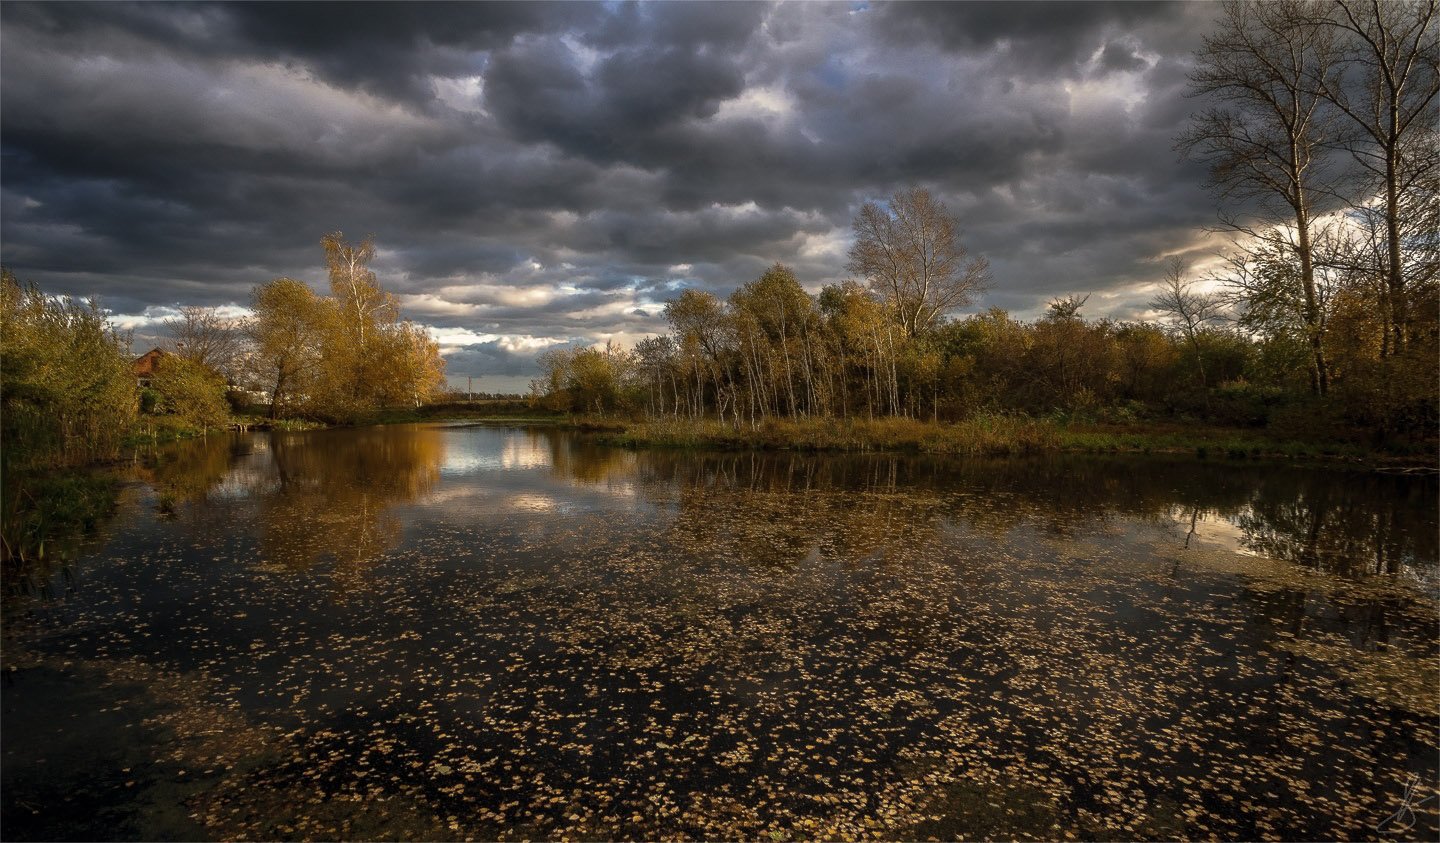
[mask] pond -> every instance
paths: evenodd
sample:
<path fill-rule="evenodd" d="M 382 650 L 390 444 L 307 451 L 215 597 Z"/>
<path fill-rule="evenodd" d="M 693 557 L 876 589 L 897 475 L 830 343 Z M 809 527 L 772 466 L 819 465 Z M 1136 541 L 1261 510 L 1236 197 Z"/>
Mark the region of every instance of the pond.
<path fill-rule="evenodd" d="M 6 839 L 382 838 L 386 839 L 1237 838 L 1435 838 L 1440 668 L 1436 479 L 1327 467 L 1152 457 L 1049 457 L 1004 460 L 611 449 L 569 431 L 436 424 L 220 437 L 181 444 L 128 468 L 115 514 L 64 563 L 8 577 L 4 617 L 3 824 Z"/>

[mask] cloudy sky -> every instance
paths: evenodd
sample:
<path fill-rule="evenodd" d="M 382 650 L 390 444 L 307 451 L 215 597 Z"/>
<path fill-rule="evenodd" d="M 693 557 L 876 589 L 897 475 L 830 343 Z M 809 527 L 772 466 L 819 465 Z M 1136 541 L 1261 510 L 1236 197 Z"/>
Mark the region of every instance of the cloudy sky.
<path fill-rule="evenodd" d="M 979 303 L 1033 316 L 1054 295 L 1090 293 L 1089 316 L 1139 314 L 1168 254 L 1208 255 L 1203 228 L 1215 218 L 1200 167 L 1177 160 L 1173 138 L 1198 103 L 1183 96 L 1190 56 L 1218 9 L 1208 3 L 769 3 L 180 4 L 5 4 L 0 7 L 0 258 L 21 277 L 55 293 L 94 295 L 144 342 L 180 303 L 243 307 L 254 284 L 284 274 L 325 288 L 321 235 L 377 236 L 381 282 L 443 343 L 453 384 L 477 375 L 477 389 L 523 389 L 538 350 L 557 342 L 629 341 L 662 330 L 661 303 L 687 286 L 726 294 L 776 261 L 790 264 L 812 289 L 842 279 L 857 206 L 913 184 L 928 187 L 961 219 L 967 245 L 991 259 L 995 288 Z"/>

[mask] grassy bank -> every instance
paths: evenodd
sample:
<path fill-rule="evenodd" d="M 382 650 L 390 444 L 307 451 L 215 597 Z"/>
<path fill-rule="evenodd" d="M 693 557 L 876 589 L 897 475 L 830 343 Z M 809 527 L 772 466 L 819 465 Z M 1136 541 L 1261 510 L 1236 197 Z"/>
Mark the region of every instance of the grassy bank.
<path fill-rule="evenodd" d="M 840 451 L 889 451 L 976 456 L 997 456 L 1056 451 L 1088 453 L 1191 453 L 1197 456 L 1234 459 L 1273 458 L 1338 459 L 1386 464 L 1436 466 L 1434 446 L 1419 444 L 1374 448 L 1352 442 L 1311 442 L 1274 438 L 1260 431 L 1176 425 L 1083 425 L 1005 415 L 983 415 L 950 424 L 893 418 L 870 420 L 806 419 L 770 419 L 755 427 L 738 427 L 711 420 L 664 420 L 633 423 L 618 432 L 600 434 L 602 442 L 629 447 L 674 447 Z"/>
<path fill-rule="evenodd" d="M 365 424 L 387 424 L 444 421 L 507 422 L 521 424 L 569 424 L 575 422 L 574 418 L 566 414 L 530 406 L 529 402 L 506 400 L 481 400 L 427 404 L 418 408 L 386 408 L 361 422 Z"/>
<path fill-rule="evenodd" d="M 858 419 L 769 419 L 753 427 L 708 419 L 662 419 L 642 421 L 549 411 L 518 400 L 440 404 L 383 410 L 361 424 L 385 424 L 447 421 L 554 426 L 595 433 L 601 443 L 629 447 L 650 447 L 868 452 L 902 452 L 972 456 L 999 456 L 1046 452 L 1191 454 L 1204 458 L 1251 459 L 1267 458 L 1337 460 L 1385 465 L 1436 467 L 1437 455 L 1435 442 L 1368 444 L 1360 434 L 1350 440 L 1303 440 L 1274 435 L 1264 430 L 1220 427 L 1174 422 L 1140 422 L 1108 424 L 1007 414 L 982 414 L 957 422 L 933 422 L 900 418 Z"/>
<path fill-rule="evenodd" d="M 1002 455 L 1040 452 L 1060 447 L 1057 428 L 1051 423 L 1009 416 L 983 416 L 952 424 L 937 424 L 897 418 L 869 420 L 805 419 L 770 419 L 753 428 L 739 428 L 712 420 L 671 420 L 643 422 L 627 426 L 623 432 L 601 435 L 601 441 L 626 446 L 709 447 L 735 449 L 751 448 L 832 451 L 904 451 L 939 454 L 982 455 Z"/>

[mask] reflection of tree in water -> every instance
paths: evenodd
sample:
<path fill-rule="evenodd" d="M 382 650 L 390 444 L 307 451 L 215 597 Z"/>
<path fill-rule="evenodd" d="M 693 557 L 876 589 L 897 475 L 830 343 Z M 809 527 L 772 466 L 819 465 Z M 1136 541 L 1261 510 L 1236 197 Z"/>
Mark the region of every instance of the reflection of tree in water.
<path fill-rule="evenodd" d="M 204 510 L 207 504 L 229 493 L 254 500 L 261 550 L 267 563 L 291 569 L 305 569 L 327 558 L 333 560 L 342 591 L 357 585 L 369 562 L 396 544 L 403 525 L 389 509 L 425 494 L 437 480 L 445 452 L 443 430 L 419 426 L 386 427 L 304 433 L 275 432 L 267 437 L 215 437 L 187 442 L 152 455 L 138 473 L 158 491 L 162 513 L 174 515 L 182 504 Z"/>
<path fill-rule="evenodd" d="M 228 435 L 215 435 L 179 443 L 158 449 L 144 457 L 136 466 L 137 476 L 155 489 L 158 498 L 157 505 L 162 515 L 173 516 L 180 505 L 190 503 L 202 503 L 225 483 L 237 459 L 248 453 L 249 448 L 245 441 Z"/>
<path fill-rule="evenodd" d="M 293 569 L 307 568 L 328 557 L 334 561 L 337 581 L 344 591 L 359 584 L 370 562 L 397 543 L 403 524 L 389 511 L 394 505 L 409 502 L 428 492 L 438 479 L 445 452 L 443 431 L 435 428 L 394 426 L 307 434 L 275 434 L 271 440 L 271 461 L 277 482 L 274 490 L 260 497 L 258 521 L 262 551 L 267 561 Z"/>
<path fill-rule="evenodd" d="M 1319 472 L 1306 474 L 1277 473 L 1258 483 L 1248 506 L 1233 518 L 1244 534 L 1243 545 L 1258 553 L 1318 570 L 1349 576 L 1369 574 L 1393 575 L 1416 567 L 1434 569 L 1437 560 L 1436 489 L 1432 479 L 1418 480 L 1382 475 L 1346 475 L 1335 477 Z"/>
<path fill-rule="evenodd" d="M 825 558 L 863 559 L 931 538 L 947 519 L 977 534 L 999 536 L 1028 523 L 1060 538 L 1115 517 L 1171 524 L 1177 504 L 1187 516 L 1215 514 L 1240 528 L 1243 546 L 1263 555 L 1342 575 L 1393 574 L 1408 566 L 1432 569 L 1437 565 L 1436 490 L 1433 481 L 1366 473 L 1173 460 L 1115 460 L 1068 457 L 997 460 L 956 460 L 890 455 L 823 455 L 784 453 L 710 453 L 641 451 L 637 469 L 647 488 L 676 495 L 677 534 L 696 548 L 721 547 L 740 558 L 796 561 L 817 546 Z"/>
<path fill-rule="evenodd" d="M 826 560 L 885 561 L 894 547 L 920 542 L 934 536 L 943 501 L 934 489 L 905 485 L 898 473 L 904 463 L 893 457 L 830 459 L 801 455 L 748 452 L 742 453 L 642 452 L 639 470 L 646 489 L 672 489 L 677 514 L 671 538 L 697 554 L 761 563 L 794 563 L 815 551 Z"/>
<path fill-rule="evenodd" d="M 576 480 L 583 483 L 612 485 L 630 482 L 635 474 L 636 453 L 624 449 L 600 445 L 581 437 L 552 435 L 548 432 L 528 431 L 526 435 L 532 439 L 543 436 L 548 447 L 552 475 L 559 478 Z"/>

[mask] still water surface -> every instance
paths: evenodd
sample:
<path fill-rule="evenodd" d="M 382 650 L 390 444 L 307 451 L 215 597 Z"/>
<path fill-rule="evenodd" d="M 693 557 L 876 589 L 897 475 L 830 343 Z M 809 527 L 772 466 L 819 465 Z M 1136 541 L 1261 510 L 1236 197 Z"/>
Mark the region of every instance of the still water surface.
<path fill-rule="evenodd" d="M 421 425 L 208 439 L 178 446 L 133 469 L 114 518 L 65 565 L 6 583 L 2 827 L 5 838 L 737 838 L 1172 837 L 1435 839 L 1440 669 L 1436 480 L 1338 469 L 1184 459 L 1055 457 L 984 462 L 895 456 L 630 451 L 598 446 L 571 432 L 457 425 Z"/>

